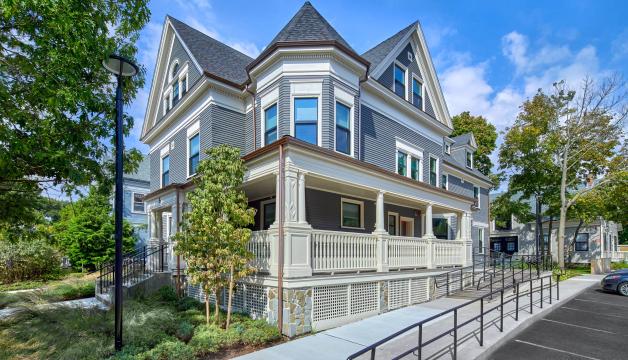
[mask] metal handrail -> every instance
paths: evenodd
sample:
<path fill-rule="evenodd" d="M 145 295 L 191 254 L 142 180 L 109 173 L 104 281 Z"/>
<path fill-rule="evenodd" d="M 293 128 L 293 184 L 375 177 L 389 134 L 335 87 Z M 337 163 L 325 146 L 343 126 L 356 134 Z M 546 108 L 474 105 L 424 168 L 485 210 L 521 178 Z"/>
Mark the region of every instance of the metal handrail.
<path fill-rule="evenodd" d="M 519 292 L 519 282 L 512 285 L 493 291 L 475 299 L 466 302 L 410 325 L 348 356 L 346 360 L 352 360 L 368 352 L 372 352 L 370 358 L 375 359 L 376 348 L 403 334 L 418 327 L 418 345 L 392 359 L 400 359 L 411 353 L 418 351 L 418 359 L 421 359 L 421 352 L 422 348 L 453 332 L 454 341 L 453 358 L 456 359 L 457 355 L 457 330 L 461 327 L 480 319 L 480 335 L 479 344 L 483 347 L 484 316 L 494 310 L 500 309 L 500 331 L 503 331 L 503 305 L 512 301 L 516 301 L 517 322 L 518 321 L 519 301 L 519 297 L 525 295 Z M 423 325 L 429 322 L 452 313 L 454 317 L 454 324 L 453 328 L 449 329 L 427 341 L 423 341 Z M 480 301 L 480 314 L 458 325 L 458 310 L 474 303 Z M 551 305 L 552 274 L 548 274 L 535 280 L 541 280 L 541 286 L 535 289 L 532 285 L 532 279 L 529 280 L 531 289 L 527 292 L 530 296 L 530 311 L 532 314 L 532 294 L 538 291 L 541 291 L 541 308 L 543 303 L 543 279 L 549 278 L 550 299 L 549 300 Z M 484 311 L 484 299 L 491 297 L 499 292 L 501 300 L 500 304 L 488 310 Z M 516 292 L 516 296 L 504 302 L 504 292 L 511 288 L 515 288 Z M 559 290 L 560 274 L 556 274 L 556 290 L 557 300 L 559 300 Z"/>
<path fill-rule="evenodd" d="M 148 275 L 160 271 L 164 272 L 166 264 L 165 257 L 168 245 L 166 244 L 161 244 L 157 246 L 145 247 L 129 253 L 129 255 L 123 257 L 122 266 L 122 282 L 136 282 Z M 100 266 L 99 270 L 100 274 L 97 279 L 98 289 L 100 294 L 107 292 L 110 287 L 114 285 L 115 281 L 115 270 L 113 264 L 109 263 Z"/>

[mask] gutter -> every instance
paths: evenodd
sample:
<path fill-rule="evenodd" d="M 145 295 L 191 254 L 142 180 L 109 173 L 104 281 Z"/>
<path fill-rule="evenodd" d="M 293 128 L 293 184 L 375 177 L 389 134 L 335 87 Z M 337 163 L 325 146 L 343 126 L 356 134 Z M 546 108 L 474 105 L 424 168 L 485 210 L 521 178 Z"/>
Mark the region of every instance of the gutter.
<path fill-rule="evenodd" d="M 284 228 L 285 206 L 284 202 L 285 194 L 285 167 L 284 144 L 279 144 L 279 174 L 278 178 L 279 184 L 279 193 L 277 197 L 276 203 L 279 204 L 278 225 L 278 281 L 277 285 L 278 299 L 278 307 L 277 311 L 278 315 L 278 327 L 280 334 L 282 334 L 283 326 L 283 278 L 284 256 Z"/>
<path fill-rule="evenodd" d="M 257 139 L 256 118 L 256 101 L 255 96 L 256 94 L 250 90 L 250 86 L 246 84 L 246 90 L 252 97 L 252 106 L 253 118 L 252 122 L 253 124 L 253 150 L 257 150 Z M 249 75 L 249 79 L 250 81 L 250 77 Z"/>

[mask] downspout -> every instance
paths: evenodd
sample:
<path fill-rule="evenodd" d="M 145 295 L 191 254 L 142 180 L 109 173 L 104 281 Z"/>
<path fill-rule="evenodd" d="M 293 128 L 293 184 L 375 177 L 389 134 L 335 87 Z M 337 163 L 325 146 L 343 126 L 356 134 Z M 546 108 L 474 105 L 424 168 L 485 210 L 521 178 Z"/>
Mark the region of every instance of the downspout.
<path fill-rule="evenodd" d="M 361 155 L 360 157 L 361 149 L 361 94 L 361 85 L 368 80 L 368 73 L 370 69 L 370 64 L 366 69 L 364 77 L 359 79 L 358 94 L 358 107 L 357 111 L 358 117 L 358 132 L 357 137 L 358 135 L 357 144 L 358 144 L 357 149 L 356 158 L 361 161 Z"/>
<path fill-rule="evenodd" d="M 253 150 L 254 152 L 257 148 L 256 146 L 257 142 L 257 138 L 256 119 L 256 108 L 255 93 L 253 92 L 249 89 L 249 85 L 246 86 L 246 91 L 252 96 L 252 100 L 253 124 Z"/>
<path fill-rule="evenodd" d="M 279 174 L 278 178 L 279 184 L 279 193 L 277 196 L 277 203 L 280 204 L 278 218 L 278 280 L 277 284 L 278 294 L 278 327 L 280 334 L 282 334 L 283 322 L 283 278 L 284 256 L 284 228 L 285 206 L 284 202 L 285 182 L 285 169 L 284 144 L 279 144 Z"/>
<path fill-rule="evenodd" d="M 176 194 L 176 210 L 175 227 L 177 232 L 177 234 L 180 230 L 179 226 L 181 217 L 180 210 L 181 209 L 180 202 L 180 191 L 181 190 L 177 189 Z M 180 260 L 180 256 L 181 255 L 177 254 L 177 276 L 176 287 L 178 296 L 181 297 L 181 273 Z"/>

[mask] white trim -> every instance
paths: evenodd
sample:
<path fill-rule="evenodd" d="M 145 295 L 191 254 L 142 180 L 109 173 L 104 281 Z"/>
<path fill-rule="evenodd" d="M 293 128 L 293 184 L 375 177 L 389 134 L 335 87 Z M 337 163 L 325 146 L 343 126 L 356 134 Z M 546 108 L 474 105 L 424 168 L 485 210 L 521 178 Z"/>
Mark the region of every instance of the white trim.
<path fill-rule="evenodd" d="M 266 229 L 264 221 L 265 217 L 264 218 L 265 214 L 264 209 L 265 205 L 272 203 L 276 203 L 276 198 L 271 198 L 273 199 L 268 199 L 260 202 L 260 222 L 261 228 L 262 230 Z M 276 215 L 278 214 L 275 214 L 275 222 L 276 220 Z M 272 224 L 268 224 L 269 228 Z"/>
<path fill-rule="evenodd" d="M 425 89 L 423 81 L 417 74 L 413 73 L 412 72 L 411 81 L 412 79 L 411 90 L 411 102 L 415 105 L 417 105 L 413 103 L 414 85 L 415 78 L 420 85 L 421 87 L 421 103 L 420 110 L 425 111 Z"/>
<path fill-rule="evenodd" d="M 275 102 L 268 104 L 261 108 L 261 121 L 260 128 L 261 132 L 260 143 L 260 147 L 267 145 L 265 139 L 266 126 L 265 122 L 266 118 L 266 112 L 270 107 L 276 106 L 276 127 L 277 137 L 276 142 L 279 138 L 279 115 L 278 102 L 275 98 Z"/>
<path fill-rule="evenodd" d="M 341 201 L 340 222 L 340 227 L 344 229 L 359 229 L 364 230 L 364 201 L 341 197 Z M 360 226 L 358 227 L 354 227 L 344 226 L 343 223 L 343 207 L 345 202 L 348 203 L 355 204 L 360 206 Z"/>
<path fill-rule="evenodd" d="M 480 254 L 484 254 L 486 245 L 485 242 L 485 228 L 483 227 L 477 227 L 478 243 L 479 252 Z M 489 247 L 490 245 L 490 237 L 489 239 Z M 480 232 L 481 234 L 483 236 L 480 236 Z"/>
<path fill-rule="evenodd" d="M 419 159 L 418 178 L 412 180 L 419 181 L 423 181 L 423 155 L 424 149 L 414 146 L 400 138 L 396 138 L 396 148 L 394 162 L 395 160 L 395 171 L 398 175 L 398 165 L 397 152 L 400 151 L 406 153 L 406 177 L 412 178 L 411 169 L 411 161 L 413 157 Z"/>
<path fill-rule="evenodd" d="M 473 152 L 466 149 L 465 150 L 465 167 L 473 170 L 474 154 Z M 469 167 L 468 162 L 468 158 L 467 160 L 468 155 L 470 155 L 470 160 L 471 164 Z"/>
<path fill-rule="evenodd" d="M 168 152 L 164 154 L 162 148 L 162 152 L 160 158 L 160 171 L 159 175 L 160 179 L 160 188 L 162 188 L 164 187 L 163 180 L 163 160 L 165 157 L 169 157 L 169 152 Z M 169 161 L 169 181 L 171 184 L 170 179 L 170 173 L 171 169 L 170 158 Z"/>
<path fill-rule="evenodd" d="M 200 153 L 201 155 L 200 146 L 200 130 L 197 121 L 189 128 L 187 132 L 186 149 L 186 178 L 188 179 L 196 175 L 196 172 L 190 175 L 190 148 L 191 140 L 194 136 L 199 135 L 199 163 L 200 161 Z"/>
<path fill-rule="evenodd" d="M 333 108 L 334 113 L 333 122 L 333 150 L 338 153 L 349 156 L 354 157 L 355 153 L 354 150 L 355 148 L 353 138 L 354 140 L 354 109 L 353 102 L 347 102 L 343 96 L 336 96 L 336 91 L 342 91 L 336 88 L 335 91 L 334 101 Z M 342 152 L 337 150 L 336 145 L 336 134 L 337 120 L 336 103 L 339 103 L 349 108 L 349 128 L 348 126 L 349 134 L 349 154 Z"/>
<path fill-rule="evenodd" d="M 439 187 L 440 183 L 440 176 L 439 172 L 440 164 L 440 160 L 437 156 L 430 154 L 429 157 L 430 160 L 428 164 L 428 182 L 431 186 L 432 185 L 430 179 L 429 180 L 429 175 L 431 175 L 431 159 L 435 159 L 436 160 L 435 164 L 436 164 L 435 174 L 436 182 L 433 186 Z"/>
<path fill-rule="evenodd" d="M 395 68 L 396 65 L 404 71 L 404 80 L 405 84 L 404 95 L 403 99 L 408 100 L 408 90 L 409 86 L 408 81 L 408 76 L 409 72 L 407 67 L 399 61 L 395 60 L 393 64 L 393 82 L 392 90 L 395 95 L 398 96 L 396 92 Z"/>
<path fill-rule="evenodd" d="M 144 206 L 144 211 L 140 212 L 135 210 L 135 196 L 136 194 L 144 196 L 147 194 L 145 193 L 138 192 L 134 191 L 131 191 L 131 213 L 136 214 L 146 214 L 146 202 L 142 200 L 142 202 Z"/>
<path fill-rule="evenodd" d="M 390 235 L 398 236 L 399 234 L 399 214 L 396 212 L 389 211 L 388 210 L 386 219 L 387 223 L 386 232 Z M 390 216 L 394 216 L 395 218 L 395 234 L 391 234 L 389 233 L 390 221 Z"/>
<path fill-rule="evenodd" d="M 449 190 L 449 174 L 444 172 L 441 172 L 441 186 L 442 184 L 442 176 L 445 176 L 446 178 L 445 189 L 448 190 Z"/>
<path fill-rule="evenodd" d="M 407 236 L 414 237 L 415 223 L 415 219 L 411 217 L 400 216 L 399 219 L 399 230 L 401 230 L 401 222 L 404 221 L 411 223 L 411 228 L 410 235 L 404 235 Z M 398 232 L 401 233 L 401 231 Z"/>
<path fill-rule="evenodd" d="M 472 220 L 472 226 L 478 227 L 481 228 L 487 228 L 490 226 L 486 223 L 482 222 L 478 222 L 474 220 Z"/>
<path fill-rule="evenodd" d="M 317 145 L 322 147 L 322 80 L 311 80 L 299 81 L 291 80 L 290 83 L 291 87 L 290 104 L 290 135 L 296 138 L 295 133 L 295 112 L 294 105 L 295 99 L 304 98 L 317 98 Z"/>
<path fill-rule="evenodd" d="M 478 191 L 477 204 L 477 208 L 480 209 L 481 207 L 481 190 L 480 186 L 473 184 L 473 197 L 475 201 L 475 190 L 477 187 Z"/>

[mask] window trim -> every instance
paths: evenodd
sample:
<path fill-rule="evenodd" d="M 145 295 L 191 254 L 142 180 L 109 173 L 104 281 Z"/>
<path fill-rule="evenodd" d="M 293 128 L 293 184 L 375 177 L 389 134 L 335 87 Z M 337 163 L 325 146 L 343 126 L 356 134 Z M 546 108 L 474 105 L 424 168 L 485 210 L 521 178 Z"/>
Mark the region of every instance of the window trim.
<path fill-rule="evenodd" d="M 475 189 L 478 189 L 477 194 L 478 192 L 477 201 L 477 208 L 480 209 L 481 207 L 480 202 L 481 204 L 481 194 L 480 187 L 475 185 L 473 185 L 473 197 L 475 201 Z"/>
<path fill-rule="evenodd" d="M 341 197 L 340 202 L 341 200 L 340 217 L 340 228 L 347 229 L 355 229 L 364 230 L 364 201 L 347 198 Z M 359 227 L 355 227 L 347 226 L 343 225 L 343 221 L 344 203 L 347 203 L 359 205 L 360 209 L 360 225 Z"/>
<path fill-rule="evenodd" d="M 445 181 L 445 185 L 444 189 L 447 190 L 449 190 L 449 174 L 447 173 L 442 172 L 441 175 L 441 188 L 443 188 L 442 185 L 442 177 L 444 176 L 446 180 Z"/>
<path fill-rule="evenodd" d="M 415 232 L 415 219 L 412 217 L 400 216 L 399 219 L 399 229 L 398 233 L 400 234 L 401 233 L 400 228 L 401 230 L 401 222 L 404 221 L 408 222 L 412 224 L 411 233 L 411 235 L 404 235 L 407 237 L 416 237 L 414 236 Z"/>
<path fill-rule="evenodd" d="M 405 86 L 403 99 L 407 101 L 408 101 L 408 68 L 400 62 L 396 60 L 395 60 L 393 64 L 393 68 L 392 81 L 393 85 L 392 87 L 393 93 L 394 93 L 398 96 L 396 92 L 395 70 L 395 66 L 397 66 L 404 71 L 404 83 L 405 81 L 404 88 Z"/>
<path fill-rule="evenodd" d="M 395 167 L 395 173 L 398 174 L 398 166 L 397 153 L 400 151 L 406 154 L 406 166 L 407 170 L 405 176 L 413 180 L 422 182 L 424 181 L 423 176 L 424 163 L 423 154 L 424 150 L 420 148 L 411 145 L 397 137 L 396 142 L 396 146 L 394 155 Z M 419 179 L 417 180 L 412 179 L 411 174 L 411 158 L 413 157 L 419 160 Z"/>
<path fill-rule="evenodd" d="M 579 252 L 589 252 L 590 250 L 589 241 L 590 243 L 590 234 L 587 232 L 580 232 L 576 234 L 576 238 L 574 242 L 574 251 Z M 586 250 L 578 250 L 577 245 L 579 243 L 578 238 L 579 235 L 586 235 L 587 239 L 587 241 L 586 242 L 580 241 L 580 243 L 582 243 L 586 244 Z"/>
<path fill-rule="evenodd" d="M 265 224 L 265 213 L 264 209 L 266 205 L 270 203 L 274 203 L 276 208 L 276 200 L 277 199 L 273 198 L 272 199 L 268 199 L 260 202 L 260 230 L 262 230 L 266 229 Z M 272 223 L 275 223 L 277 219 L 276 218 L 277 213 L 276 215 L 275 213 L 275 221 Z M 273 224 L 268 224 L 268 229 Z"/>
<path fill-rule="evenodd" d="M 135 208 L 136 201 L 135 200 L 135 196 L 136 194 L 144 196 L 146 195 L 146 193 L 136 192 L 137 191 L 132 191 L 131 194 L 131 213 L 138 214 L 146 214 L 146 202 L 144 201 L 142 201 L 144 207 L 144 211 L 136 211 Z"/>
<path fill-rule="evenodd" d="M 484 228 L 482 227 L 478 227 L 477 230 L 478 238 L 478 242 L 479 254 L 484 254 L 485 252 L 484 247 L 485 243 L 484 238 Z M 490 243 L 490 238 L 489 241 Z"/>
<path fill-rule="evenodd" d="M 290 129 L 291 136 L 297 139 L 296 134 L 296 121 L 295 100 L 300 99 L 313 98 L 317 98 L 317 122 L 316 120 L 317 128 L 317 140 L 315 145 L 322 146 L 322 94 L 318 93 L 303 93 L 299 92 L 299 93 L 291 95 L 291 101 L 290 106 L 291 110 Z"/>
<path fill-rule="evenodd" d="M 266 111 L 275 105 L 277 109 L 276 112 L 276 126 L 275 126 L 277 133 L 277 138 L 275 141 L 279 140 L 279 134 L 278 130 L 279 120 L 279 116 L 278 101 L 276 100 L 268 103 L 262 109 L 262 118 L 260 126 L 262 135 L 260 141 L 261 147 L 268 145 L 266 142 Z"/>
<path fill-rule="evenodd" d="M 391 211 L 389 211 L 388 210 L 386 219 L 387 221 L 386 232 L 391 236 L 399 236 L 399 213 Z M 394 216 L 395 218 L 395 234 L 390 234 L 389 232 L 390 220 L 390 216 Z"/>
<path fill-rule="evenodd" d="M 424 93 L 425 95 L 424 83 L 422 79 L 415 74 L 413 73 L 411 77 L 412 80 L 417 80 L 421 87 L 421 95 L 420 93 L 421 99 L 421 106 L 417 108 L 425 112 L 425 98 Z M 411 93 L 412 95 L 411 101 L 415 106 L 413 97 L 414 93 L 414 81 L 412 81 L 412 91 Z"/>
<path fill-rule="evenodd" d="M 334 151 L 340 154 L 346 155 L 347 156 L 354 157 L 353 130 L 354 126 L 354 122 L 353 118 L 354 116 L 354 112 L 353 105 L 349 105 L 347 102 L 342 100 L 335 96 L 334 107 L 334 123 L 333 130 L 334 128 L 333 139 L 334 144 L 333 147 Z M 348 127 L 349 135 L 349 153 L 345 153 L 337 150 L 336 142 L 337 120 L 337 113 L 336 109 L 337 103 L 338 103 L 349 108 L 349 129 Z"/>
<path fill-rule="evenodd" d="M 162 154 L 160 156 L 160 188 L 162 188 L 164 187 L 163 180 L 164 174 L 163 165 L 164 161 L 163 161 L 167 156 L 169 159 L 169 168 L 168 170 L 169 184 L 171 183 L 170 178 L 170 155 L 169 151 Z"/>
<path fill-rule="evenodd" d="M 444 145 L 444 153 L 450 155 L 451 155 L 451 144 L 450 144 L 446 142 Z"/>
<path fill-rule="evenodd" d="M 469 151 L 470 150 L 465 150 L 465 166 L 468 168 L 473 169 L 473 161 L 474 159 L 473 152 Z M 470 157 L 470 166 L 468 163 L 468 157 Z"/>
<path fill-rule="evenodd" d="M 429 156 L 430 161 L 428 164 L 428 173 L 431 177 L 431 159 L 435 159 L 435 167 L 436 165 L 435 174 L 435 178 L 436 182 L 437 183 L 432 186 L 438 187 L 439 187 L 440 183 L 439 174 L 440 166 L 439 162 L 439 158 L 431 154 Z M 428 179 L 428 184 L 432 185 L 430 179 Z"/>
<path fill-rule="evenodd" d="M 199 130 L 198 128 L 187 135 L 186 150 L 186 171 L 187 177 L 188 179 L 194 176 L 198 172 L 192 173 L 190 173 L 190 149 L 191 139 L 197 135 L 199 136 L 199 154 L 198 152 L 199 160 L 199 164 L 200 162 L 200 157 L 201 153 L 200 146 L 201 141 L 200 134 L 200 128 Z"/>
<path fill-rule="evenodd" d="M 178 59 L 174 59 L 168 70 L 168 81 L 164 84 L 163 97 L 162 97 L 164 105 L 164 115 L 168 113 L 175 105 L 181 101 L 184 95 L 188 93 L 189 89 L 189 79 L 188 74 L 189 66 L 188 62 L 181 65 Z M 173 95 L 173 87 L 176 82 L 178 85 L 178 98 L 175 102 Z M 179 68 L 176 74 L 172 74 L 175 64 L 179 64 Z M 181 85 L 184 78 L 186 79 L 185 84 L 185 88 Z"/>

